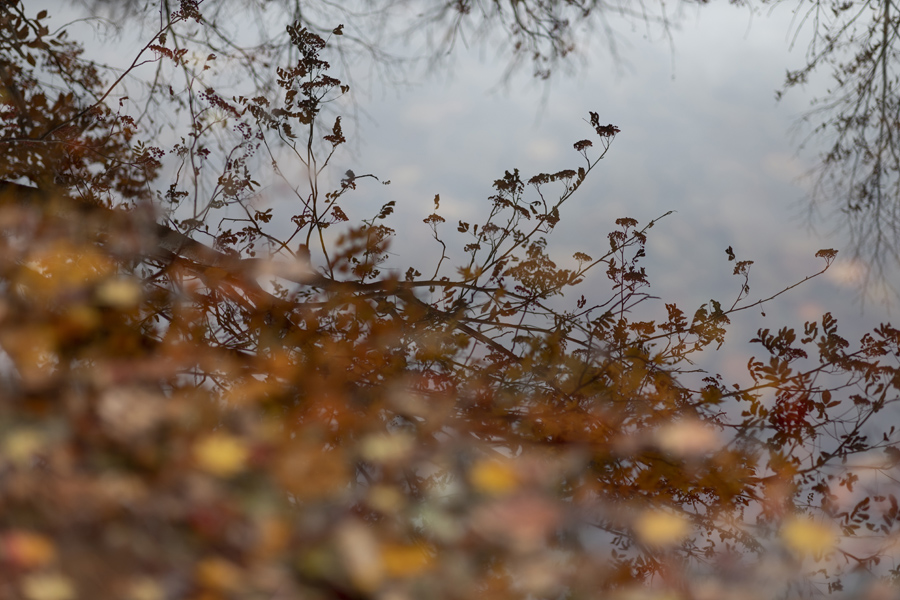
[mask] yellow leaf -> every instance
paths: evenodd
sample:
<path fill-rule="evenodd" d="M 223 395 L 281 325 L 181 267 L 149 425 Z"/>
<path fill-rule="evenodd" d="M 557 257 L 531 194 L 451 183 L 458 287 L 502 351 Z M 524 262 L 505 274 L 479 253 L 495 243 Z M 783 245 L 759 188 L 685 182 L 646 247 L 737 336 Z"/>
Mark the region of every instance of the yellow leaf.
<path fill-rule="evenodd" d="M 415 438 L 407 434 L 400 433 L 396 434 L 382 434 L 370 435 L 361 440 L 360 451 L 364 459 L 370 462 L 381 463 L 395 463 L 404 460 L 413 450 Z"/>
<path fill-rule="evenodd" d="M 3 457 L 13 464 L 20 466 L 28 466 L 34 455 L 42 450 L 46 443 L 45 437 L 40 433 L 31 429 L 17 429 L 8 434 L 3 441 L 2 448 Z"/>
<path fill-rule="evenodd" d="M 485 459 L 475 463 L 469 472 L 469 478 L 471 483 L 476 490 L 483 493 L 496 495 L 509 492 L 517 488 L 519 483 L 518 475 L 509 463 L 496 460 Z"/>
<path fill-rule="evenodd" d="M 386 485 L 376 485 L 369 490 L 367 496 L 367 502 L 371 507 L 380 512 L 387 514 L 395 513 L 403 507 L 405 499 L 402 493 L 394 487 Z"/>
<path fill-rule="evenodd" d="M 826 524 L 817 522 L 805 517 L 792 517 L 783 524 L 780 532 L 782 540 L 787 548 L 800 555 L 811 555 L 817 559 L 834 548 L 836 544 L 836 536 L 834 530 Z"/>
<path fill-rule="evenodd" d="M 116 278 L 107 280 L 96 289 L 95 294 L 96 300 L 102 305 L 123 310 L 134 308 L 139 302 L 142 296 L 142 290 L 139 284 L 133 279 Z"/>
<path fill-rule="evenodd" d="M 639 515 L 634 524 L 634 530 L 640 540 L 646 544 L 656 546 L 665 546 L 678 544 L 690 534 L 692 529 L 690 524 L 685 517 L 661 510 L 646 510 Z"/>
<path fill-rule="evenodd" d="M 722 447 L 722 443 L 717 431 L 708 425 L 696 420 L 682 420 L 667 425 L 659 429 L 656 433 L 656 440 L 662 450 L 677 456 L 698 456 Z"/>
<path fill-rule="evenodd" d="M 200 469 L 220 477 L 231 477 L 242 471 L 245 467 L 249 454 L 249 450 L 246 443 L 240 438 L 224 433 L 214 433 L 201 439 L 194 445 L 193 452 L 195 462 Z"/>
<path fill-rule="evenodd" d="M 401 578 L 413 576 L 429 568 L 433 559 L 425 548 L 413 545 L 387 544 L 382 547 L 381 554 L 383 566 L 388 576 Z"/>
<path fill-rule="evenodd" d="M 21 583 L 22 595 L 28 600 L 73 600 L 76 596 L 76 592 L 74 587 L 69 579 L 61 574 L 53 573 L 38 573 L 24 577 Z"/>
<path fill-rule="evenodd" d="M 241 583 L 242 577 L 241 569 L 233 563 L 225 559 L 218 557 L 204 558 L 196 566 L 195 571 L 197 582 L 208 588 L 223 591 L 233 591 L 238 589 Z"/>

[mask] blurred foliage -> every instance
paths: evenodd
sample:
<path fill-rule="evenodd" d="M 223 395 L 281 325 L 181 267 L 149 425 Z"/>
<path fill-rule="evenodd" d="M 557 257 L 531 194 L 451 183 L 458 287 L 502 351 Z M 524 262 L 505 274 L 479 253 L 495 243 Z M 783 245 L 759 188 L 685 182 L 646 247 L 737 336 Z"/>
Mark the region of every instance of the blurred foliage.
<path fill-rule="evenodd" d="M 334 176 L 328 165 L 347 140 L 339 118 L 321 111 L 350 90 L 329 72 L 328 47 L 342 27 L 323 37 L 298 22 L 285 28 L 294 59 L 273 67 L 277 84 L 267 95 L 225 97 L 216 91 L 215 55 L 194 51 L 172 32 L 204 28 L 203 6 L 183 0 L 144 41 L 130 67 L 108 82 L 61 30 L 50 34 L 45 19 L 15 0 L 0 4 L 2 52 L 0 235 L 0 597 L 32 600 L 204 598 L 791 598 L 843 592 L 871 598 L 892 596 L 899 508 L 894 491 L 898 434 L 891 423 L 900 382 L 900 331 L 883 324 L 854 345 L 841 337 L 830 313 L 802 328 L 761 329 L 745 386 L 697 371 L 703 350 L 722 347 L 731 316 L 769 301 L 748 302 L 750 264 L 727 251 L 740 285 L 733 303 L 712 300 L 690 313 L 651 296 L 641 261 L 651 226 L 621 217 L 601 245 L 564 259 L 551 257 L 551 235 L 570 199 L 607 153 L 620 129 L 588 113 L 590 138 L 574 142 L 574 168 L 524 177 L 516 169 L 497 179 L 482 223 L 459 222 L 450 238 L 437 196 L 425 224 L 435 240 L 434 271 L 402 270 L 390 261 L 392 201 L 367 217 L 349 197 L 379 183 L 373 174 Z M 130 72 L 148 63 L 185 76 L 182 88 L 165 76 L 150 110 L 125 98 L 119 87 Z M 277 181 L 293 194 L 290 205 L 266 208 L 266 191 Z M 169 118 L 180 135 L 156 137 L 156 123 Z M 593 273 L 606 280 L 606 294 L 585 283 Z M 822 249 L 823 273 L 837 253 Z"/>

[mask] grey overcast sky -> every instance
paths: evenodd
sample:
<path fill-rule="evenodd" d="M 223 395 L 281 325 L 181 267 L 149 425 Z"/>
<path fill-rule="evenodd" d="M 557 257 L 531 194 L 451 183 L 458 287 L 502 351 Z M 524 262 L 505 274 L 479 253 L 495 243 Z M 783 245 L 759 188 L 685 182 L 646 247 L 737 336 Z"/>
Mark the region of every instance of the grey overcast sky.
<path fill-rule="evenodd" d="M 590 110 L 622 130 L 602 164 L 564 210 L 562 222 L 550 239 L 553 256 L 563 262 L 577 250 L 594 255 L 609 247 L 606 238 L 617 217 L 630 216 L 643 223 L 673 210 L 650 234 L 646 264 L 654 294 L 691 312 L 712 297 L 730 305 L 741 284 L 726 259 L 725 248 L 732 245 L 740 260 L 752 260 L 750 301 L 767 296 L 818 270 L 823 262 L 813 256 L 819 248 L 843 249 L 848 240 L 828 235 L 829 222 L 809 230 L 804 217 L 809 184 L 801 176 L 816 163 L 815 148 L 799 153 L 790 128 L 807 107 L 816 89 L 794 90 L 778 103 L 774 95 L 788 68 L 799 66 L 805 45 L 790 50 L 792 6 L 757 15 L 724 2 L 686 10 L 670 42 L 650 27 L 621 25 L 621 62 L 611 60 L 603 39 L 581 50 L 588 64 L 554 80 L 544 103 L 545 88 L 531 80 L 526 70 L 498 89 L 504 66 L 489 43 L 457 48 L 452 70 L 411 77 L 411 87 L 377 87 L 358 98 L 364 112 L 354 133 L 361 142 L 354 155 L 339 158 L 338 165 L 393 181 L 390 187 L 364 183 L 350 201 L 372 206 L 371 214 L 387 199 L 398 202 L 392 225 L 402 233 L 393 245 L 397 266 L 417 265 L 422 271 L 436 259 L 438 249 L 422 219 L 432 211 L 434 194 L 440 194 L 447 238 L 453 241 L 457 218 L 474 218 L 488 203 L 492 182 L 508 169 L 519 168 L 525 176 L 579 166 L 572 142 L 593 136 L 585 120 Z M 735 323 L 731 340 L 749 339 L 759 327 L 801 326 L 831 310 L 855 337 L 886 319 L 887 309 L 875 301 L 860 305 L 861 268 L 844 251 L 827 274 L 764 307 L 765 318 L 757 308 Z M 35 4 L 57 9 L 57 25 L 72 11 L 70 2 L 36 0 Z M 723 367 L 722 360 L 744 367 L 747 357 L 739 352 L 727 357 L 713 357 L 711 367 Z M 88 41 L 89 51 L 103 53 L 113 46 Z M 602 273 L 588 285 L 602 286 Z M 127 34 L 116 47 L 127 48 Z"/>

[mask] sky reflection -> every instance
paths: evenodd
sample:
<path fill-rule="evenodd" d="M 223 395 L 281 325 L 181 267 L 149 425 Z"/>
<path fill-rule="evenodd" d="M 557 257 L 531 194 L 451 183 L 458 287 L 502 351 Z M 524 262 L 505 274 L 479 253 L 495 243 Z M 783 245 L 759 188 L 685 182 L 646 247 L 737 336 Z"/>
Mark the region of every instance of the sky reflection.
<path fill-rule="evenodd" d="M 612 60 L 602 41 L 583 52 L 594 56 L 575 75 L 560 76 L 548 91 L 522 73 L 497 91 L 503 67 L 492 63 L 490 50 L 458 48 L 450 75 L 440 71 L 409 89 L 388 92 L 364 106 L 371 117 L 361 122 L 357 172 L 373 172 L 393 185 L 357 196 L 375 209 L 388 199 L 397 200 L 399 236 L 393 246 L 398 265 L 413 259 L 424 273 L 423 248 L 437 249 L 421 219 L 433 211 L 432 197 L 439 193 L 446 237 L 452 239 L 457 218 L 472 218 L 487 207 L 491 183 L 507 169 L 519 168 L 525 179 L 536 173 L 576 167 L 580 158 L 570 144 L 591 134 L 586 118 L 589 110 L 622 129 L 603 163 L 568 205 L 550 243 L 561 263 L 577 251 L 594 254 L 607 247 L 606 235 L 618 217 L 629 216 L 643 223 L 675 210 L 650 232 L 646 261 L 653 293 L 691 312 L 712 297 L 730 306 L 742 283 L 733 274 L 724 249 L 732 245 L 739 260 L 752 260 L 750 301 L 767 297 L 819 270 L 824 263 L 813 255 L 820 248 L 836 248 L 842 253 L 827 274 L 736 320 L 728 341 L 750 340 L 758 327 L 798 327 L 829 310 L 839 318 L 845 335 L 853 339 L 889 317 L 889 307 L 879 301 L 877 282 L 864 302 L 861 295 L 865 269 L 845 248 L 848 239 L 833 232 L 834 223 L 808 217 L 808 171 L 815 166 L 816 149 L 797 150 L 803 131 L 794 127 L 818 88 L 814 81 L 802 94 L 794 90 L 778 103 L 774 97 L 786 71 L 802 59 L 803 46 L 789 50 L 792 14 L 786 5 L 767 15 L 751 15 L 746 9 L 714 4 L 686 12 L 670 44 L 664 39 L 648 39 L 645 30 L 621 31 L 627 43 L 620 64 Z M 736 357 L 711 357 L 711 367 L 745 367 L 747 357 L 735 346 Z M 602 271 L 589 284 L 603 290 Z"/>

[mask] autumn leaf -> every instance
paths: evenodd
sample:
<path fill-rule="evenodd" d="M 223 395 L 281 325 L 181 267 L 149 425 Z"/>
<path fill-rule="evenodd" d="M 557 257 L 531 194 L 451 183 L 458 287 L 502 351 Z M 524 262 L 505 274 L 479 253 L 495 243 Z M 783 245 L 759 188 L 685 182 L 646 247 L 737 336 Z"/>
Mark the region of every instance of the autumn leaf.
<path fill-rule="evenodd" d="M 836 532 L 828 524 L 802 516 L 796 516 L 788 519 L 783 523 L 780 532 L 781 539 L 787 548 L 799 556 L 811 556 L 817 560 L 834 549 L 837 542 Z"/>
<path fill-rule="evenodd" d="M 136 307 L 141 298 L 143 293 L 142 288 L 136 281 L 124 278 L 115 278 L 106 281 L 99 285 L 96 290 L 95 295 L 97 301 L 100 305 L 113 307 L 122 310 L 126 310 Z"/>
<path fill-rule="evenodd" d="M 39 534 L 24 530 L 16 530 L 0 535 L 0 560 L 23 569 L 31 569 L 45 566 L 53 562 L 56 558 L 57 554 L 55 545 L 51 539 Z"/>
<path fill-rule="evenodd" d="M 49 572 L 41 572 L 24 577 L 21 583 L 22 596 L 27 600 L 75 600 L 77 596 L 76 589 L 69 578 L 57 573 Z"/>
<path fill-rule="evenodd" d="M 202 559 L 196 566 L 195 569 L 196 578 L 199 583 L 205 587 L 226 592 L 234 592 L 238 591 L 241 585 L 243 576 L 240 568 L 230 561 L 220 557 L 210 557 Z"/>
<path fill-rule="evenodd" d="M 46 436 L 39 431 L 29 428 L 19 428 L 13 430 L 7 434 L 2 441 L 2 457 L 12 463 L 19 466 L 28 466 L 33 457 L 44 448 L 47 443 Z"/>
<path fill-rule="evenodd" d="M 633 526 L 636 534 L 643 543 L 652 546 L 671 546 L 679 544 L 691 534 L 692 527 L 689 521 L 683 516 L 664 510 L 649 509 L 642 512 L 637 516 Z"/>
<path fill-rule="evenodd" d="M 494 459 L 481 459 L 472 466 L 468 474 L 469 479 L 474 488 L 480 492 L 492 495 L 504 494 L 514 490 L 518 487 L 519 479 L 514 467 L 509 463 Z"/>
<path fill-rule="evenodd" d="M 381 547 L 380 554 L 386 574 L 390 577 L 404 578 L 414 576 L 431 567 L 433 560 L 431 554 L 426 548 L 416 545 L 394 544 L 386 544 Z"/>
<path fill-rule="evenodd" d="M 717 431 L 710 426 L 699 421 L 686 419 L 662 426 L 655 434 L 655 439 L 661 449 L 674 455 L 690 457 L 698 456 L 715 450 L 721 447 L 722 443 Z"/>
<path fill-rule="evenodd" d="M 224 433 L 214 433 L 200 439 L 194 444 L 193 451 L 194 461 L 198 468 L 216 476 L 226 478 L 234 476 L 245 469 L 249 453 L 249 449 L 245 441 L 240 438 Z"/>

